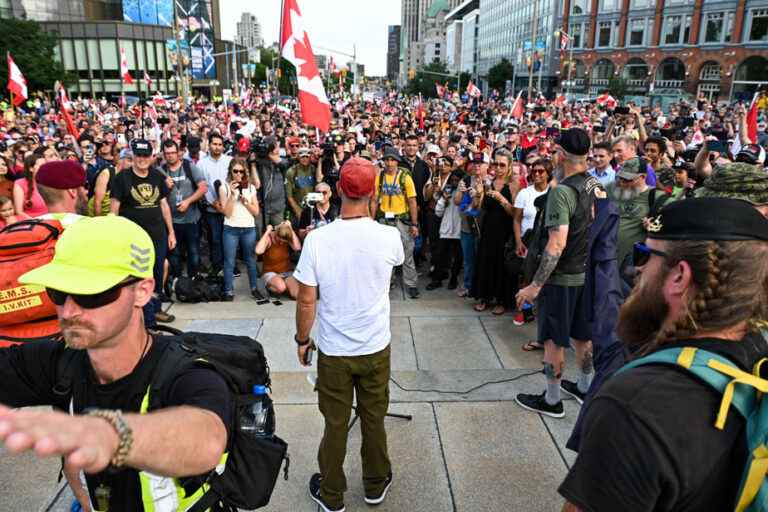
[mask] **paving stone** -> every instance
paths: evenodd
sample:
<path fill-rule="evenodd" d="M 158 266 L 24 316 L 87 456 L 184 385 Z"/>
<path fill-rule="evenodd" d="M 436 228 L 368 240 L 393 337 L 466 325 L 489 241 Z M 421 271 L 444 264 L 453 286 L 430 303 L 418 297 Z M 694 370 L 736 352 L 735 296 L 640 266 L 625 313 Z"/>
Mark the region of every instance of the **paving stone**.
<path fill-rule="evenodd" d="M 428 318 L 416 317 L 411 318 L 417 357 L 418 367 L 423 370 L 480 369 L 501 368 L 501 364 L 478 319 L 474 318 L 468 319 L 438 316 Z"/>
<path fill-rule="evenodd" d="M 491 403 L 442 403 L 434 404 L 438 420 L 438 426 L 449 474 L 457 512 L 484 511 L 553 511 L 562 509 L 563 500 L 556 492 L 566 473 L 566 469 L 539 416 L 526 411 L 509 402 Z"/>
<path fill-rule="evenodd" d="M 554 438 L 562 456 L 565 460 L 567 467 L 572 467 L 576 459 L 577 453 L 565 447 L 570 436 L 577 419 L 581 407 L 576 400 L 569 397 L 564 397 L 564 408 L 566 416 L 561 419 L 553 418 L 543 415 L 541 416 L 548 427 L 550 432 Z"/>

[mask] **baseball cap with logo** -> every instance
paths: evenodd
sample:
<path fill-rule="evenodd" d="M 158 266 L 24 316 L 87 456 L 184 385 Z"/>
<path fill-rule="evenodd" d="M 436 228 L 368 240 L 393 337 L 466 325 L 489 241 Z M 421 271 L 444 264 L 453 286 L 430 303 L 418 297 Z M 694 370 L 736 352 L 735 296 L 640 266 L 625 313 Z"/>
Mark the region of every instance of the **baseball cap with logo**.
<path fill-rule="evenodd" d="M 131 142 L 131 147 L 132 153 L 136 156 L 151 156 L 153 152 L 151 144 L 147 141 L 143 139 L 133 139 Z"/>
<path fill-rule="evenodd" d="M 70 226 L 62 235 L 56 245 L 55 255 L 49 263 L 20 276 L 19 282 L 25 284 L 34 284 L 71 294 L 86 295 L 93 295 L 106 291 L 129 277 L 145 279 L 152 278 L 155 256 L 153 242 L 147 233 L 138 225 L 124 217 L 108 216 L 82 219 Z"/>

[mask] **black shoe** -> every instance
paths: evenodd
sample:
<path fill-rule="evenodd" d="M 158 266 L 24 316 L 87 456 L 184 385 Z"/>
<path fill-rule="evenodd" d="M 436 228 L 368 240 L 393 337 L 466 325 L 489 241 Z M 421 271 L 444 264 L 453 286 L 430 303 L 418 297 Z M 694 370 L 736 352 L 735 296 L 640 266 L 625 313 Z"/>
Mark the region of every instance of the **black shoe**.
<path fill-rule="evenodd" d="M 156 322 L 161 323 L 173 323 L 175 320 L 175 316 L 167 313 L 163 311 L 160 311 L 155 314 L 155 318 Z"/>
<path fill-rule="evenodd" d="M 425 289 L 429 291 L 437 289 L 442 287 L 442 282 L 437 280 L 432 281 L 426 285 Z"/>
<path fill-rule="evenodd" d="M 257 304 L 261 305 L 266 304 L 270 302 L 270 300 L 262 295 L 259 291 L 258 288 L 255 288 L 251 290 L 251 294 L 253 297 L 257 302 Z"/>
<path fill-rule="evenodd" d="M 554 405 L 548 404 L 545 399 L 545 392 L 539 395 L 529 394 L 520 394 L 516 395 L 515 400 L 518 404 L 525 409 L 555 418 L 561 418 L 565 417 L 562 401 L 561 401 Z"/>
<path fill-rule="evenodd" d="M 225 294 L 222 299 L 223 302 L 230 302 L 234 301 L 234 295 L 232 294 Z"/>
<path fill-rule="evenodd" d="M 392 472 L 390 471 L 385 482 L 384 489 L 377 495 L 370 495 L 366 494 L 364 500 L 369 505 L 377 505 L 381 504 L 384 500 L 392 484 Z"/>
<path fill-rule="evenodd" d="M 454 290 L 458 287 L 458 283 L 456 279 L 451 279 L 448 284 L 447 289 L 450 290 Z"/>
<path fill-rule="evenodd" d="M 408 290 L 409 297 L 412 299 L 418 299 L 420 295 L 419 291 L 417 287 L 409 287 Z"/>
<path fill-rule="evenodd" d="M 323 500 L 320 493 L 320 489 L 322 477 L 319 473 L 312 474 L 309 484 L 309 490 L 310 496 L 320 507 L 323 512 L 344 512 L 345 509 L 344 505 L 334 508 L 326 504 Z"/>
<path fill-rule="evenodd" d="M 239 268 L 236 265 L 233 270 L 233 276 L 236 278 L 241 276 L 241 272 Z"/>
<path fill-rule="evenodd" d="M 574 398 L 580 405 L 583 404 L 586 394 L 580 391 L 576 382 L 571 381 L 563 379 L 561 380 L 560 389 Z"/>

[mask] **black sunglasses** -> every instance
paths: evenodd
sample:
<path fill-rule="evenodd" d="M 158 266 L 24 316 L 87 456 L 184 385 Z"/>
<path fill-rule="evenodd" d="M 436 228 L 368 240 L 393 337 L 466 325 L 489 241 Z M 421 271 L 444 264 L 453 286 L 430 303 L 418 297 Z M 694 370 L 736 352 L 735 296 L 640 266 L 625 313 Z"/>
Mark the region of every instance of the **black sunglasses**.
<path fill-rule="evenodd" d="M 633 262 L 635 267 L 644 266 L 650 259 L 651 255 L 655 255 L 667 258 L 671 257 L 668 253 L 650 248 L 645 244 L 641 242 L 636 242 L 633 247 Z"/>
<path fill-rule="evenodd" d="M 67 297 L 71 297 L 76 304 L 81 307 L 87 309 L 96 309 L 110 304 L 116 301 L 120 296 L 122 288 L 126 287 L 144 280 L 141 278 L 133 277 L 128 280 L 120 283 L 105 291 L 97 294 L 87 295 L 72 294 L 50 288 L 46 288 L 46 292 L 51 301 L 57 306 L 62 306 L 65 304 Z"/>

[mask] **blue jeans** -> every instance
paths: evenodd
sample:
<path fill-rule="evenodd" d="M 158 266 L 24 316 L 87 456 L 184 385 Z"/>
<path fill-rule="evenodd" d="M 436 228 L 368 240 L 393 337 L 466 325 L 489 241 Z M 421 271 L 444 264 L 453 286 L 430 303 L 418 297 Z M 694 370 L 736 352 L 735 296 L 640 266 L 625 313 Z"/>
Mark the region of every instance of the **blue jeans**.
<path fill-rule="evenodd" d="M 173 277 L 178 277 L 182 275 L 182 254 L 186 250 L 187 262 L 187 276 L 192 277 L 197 273 L 200 263 L 200 238 L 199 227 L 197 223 L 186 223 L 184 224 L 173 224 L 174 231 L 177 242 L 177 246 L 169 255 L 170 270 L 169 275 Z"/>
<path fill-rule="evenodd" d="M 475 265 L 475 260 L 477 252 L 477 241 L 475 235 L 472 233 L 466 233 L 462 231 L 461 234 L 461 244 L 463 256 L 463 263 L 464 269 L 463 284 L 465 289 L 471 290 L 474 277 Z"/>
<path fill-rule="evenodd" d="M 224 216 L 219 213 L 206 211 L 205 215 L 206 221 L 210 229 L 211 237 L 209 242 L 211 254 L 211 264 L 213 268 L 217 270 L 222 268 L 223 261 L 222 252 L 222 235 Z"/>
<path fill-rule="evenodd" d="M 248 273 L 250 289 L 252 290 L 257 287 L 258 276 L 258 272 L 254 256 L 254 251 L 256 243 L 256 231 L 255 227 L 247 228 L 239 228 L 224 225 L 223 227 L 224 271 L 224 294 L 233 294 L 233 282 L 234 278 L 233 274 L 238 245 L 240 246 L 242 254 Z"/>
<path fill-rule="evenodd" d="M 168 250 L 168 238 L 165 236 L 158 240 L 153 239 L 153 243 L 155 252 L 155 260 L 153 270 L 153 276 L 155 280 L 155 284 L 154 295 L 150 300 L 143 308 L 144 318 L 146 327 L 153 327 L 156 325 L 155 314 L 161 311 L 162 303 L 158 297 L 163 288 L 163 270 L 164 262 L 166 258 Z"/>

